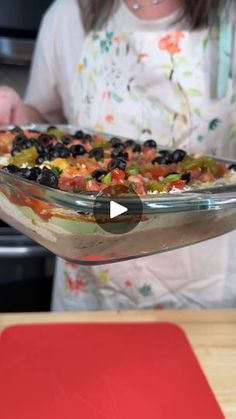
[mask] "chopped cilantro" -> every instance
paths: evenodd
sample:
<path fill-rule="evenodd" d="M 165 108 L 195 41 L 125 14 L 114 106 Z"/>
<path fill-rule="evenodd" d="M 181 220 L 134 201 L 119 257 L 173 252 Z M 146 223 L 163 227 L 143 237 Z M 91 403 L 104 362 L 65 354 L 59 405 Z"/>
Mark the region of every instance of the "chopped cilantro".
<path fill-rule="evenodd" d="M 133 193 L 135 193 L 136 189 L 136 185 L 134 183 L 130 183 L 128 187 L 130 192 Z"/>
<path fill-rule="evenodd" d="M 139 172 L 139 168 L 137 164 L 133 164 L 127 168 L 126 171 L 127 176 L 133 176 L 138 174 Z"/>
<path fill-rule="evenodd" d="M 54 166 L 52 166 L 51 169 L 54 174 L 58 177 L 63 173 L 63 170 L 58 167 Z"/>
<path fill-rule="evenodd" d="M 72 191 L 76 193 L 80 193 L 84 192 L 84 188 L 83 190 L 81 187 L 77 187 Z"/>

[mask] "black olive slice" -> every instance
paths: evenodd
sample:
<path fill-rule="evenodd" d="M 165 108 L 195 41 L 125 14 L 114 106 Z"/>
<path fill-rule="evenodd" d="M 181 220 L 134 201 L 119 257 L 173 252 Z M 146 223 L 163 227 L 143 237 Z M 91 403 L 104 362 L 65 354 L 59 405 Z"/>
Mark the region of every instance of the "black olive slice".
<path fill-rule="evenodd" d="M 62 144 L 67 145 L 68 145 L 74 140 L 73 136 L 67 135 L 65 135 L 61 137 L 61 140 Z"/>
<path fill-rule="evenodd" d="M 103 159 L 104 155 L 104 151 L 102 147 L 97 147 L 90 150 L 89 155 L 90 158 L 93 158 L 97 160 L 97 161 Z"/>
<path fill-rule="evenodd" d="M 72 145 L 70 148 L 70 152 L 73 157 L 81 156 L 85 154 L 86 154 L 86 150 L 83 145 L 79 144 L 75 144 L 77 145 Z"/>
<path fill-rule="evenodd" d="M 37 181 L 38 183 L 49 187 L 56 188 L 57 188 L 58 184 L 58 178 L 53 171 L 45 167 L 42 170 L 42 171 L 38 177 L 37 176 Z"/>
<path fill-rule="evenodd" d="M 120 138 L 116 137 L 112 137 L 109 141 L 109 144 L 113 147 L 117 145 L 117 144 L 121 144 L 122 142 Z"/>
<path fill-rule="evenodd" d="M 171 155 L 172 162 L 175 163 L 181 162 L 186 156 L 187 155 L 186 151 L 185 151 L 181 149 L 178 149 L 174 151 Z"/>
<path fill-rule="evenodd" d="M 189 183 L 191 179 L 191 173 L 188 172 L 181 175 L 181 180 L 183 180 L 187 183 Z"/>
<path fill-rule="evenodd" d="M 230 170 L 236 171 L 236 164 L 234 163 L 232 164 L 227 168 Z"/>
<path fill-rule="evenodd" d="M 157 147 L 157 144 L 155 140 L 151 139 L 147 140 L 144 142 L 144 147 L 155 148 Z"/>
<path fill-rule="evenodd" d="M 152 161 L 152 164 L 166 165 L 167 164 L 167 160 L 166 160 L 165 156 L 159 156 L 155 157 Z"/>
<path fill-rule="evenodd" d="M 119 158 L 117 159 L 113 159 L 109 162 L 108 166 L 108 170 L 111 171 L 116 169 L 117 168 L 121 170 L 125 170 L 127 163 L 124 159 Z"/>
<path fill-rule="evenodd" d="M 94 171 L 93 170 L 92 176 L 96 181 L 100 183 L 101 182 L 103 177 L 107 175 L 108 172 L 106 170 L 98 169 Z"/>
<path fill-rule="evenodd" d="M 18 172 L 19 170 L 19 168 L 13 164 L 10 164 L 4 167 L 3 168 L 4 172 L 11 173 L 9 174 L 14 174 Z"/>

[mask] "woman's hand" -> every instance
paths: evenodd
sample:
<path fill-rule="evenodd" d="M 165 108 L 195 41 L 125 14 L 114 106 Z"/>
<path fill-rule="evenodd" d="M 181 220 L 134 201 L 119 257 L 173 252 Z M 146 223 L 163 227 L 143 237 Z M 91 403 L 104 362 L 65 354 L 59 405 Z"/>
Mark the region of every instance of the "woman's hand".
<path fill-rule="evenodd" d="M 0 89 L 0 125 L 7 125 L 11 124 L 16 125 L 27 124 L 33 122 L 45 122 L 43 116 L 35 109 L 29 106 L 25 105 L 16 91 L 11 88 L 3 85 Z"/>
<path fill-rule="evenodd" d="M 10 88 L 11 87 L 4 86 L 0 88 L 0 125 L 16 124 L 20 124 L 24 122 L 22 120 L 23 118 L 23 103 L 20 97 L 17 93 L 17 92 Z"/>

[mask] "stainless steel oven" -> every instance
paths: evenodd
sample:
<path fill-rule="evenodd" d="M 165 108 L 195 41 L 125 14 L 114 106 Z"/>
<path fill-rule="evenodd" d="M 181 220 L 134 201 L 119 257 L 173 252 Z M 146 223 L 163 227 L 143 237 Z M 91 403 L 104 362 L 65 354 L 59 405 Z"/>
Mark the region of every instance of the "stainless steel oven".
<path fill-rule="evenodd" d="M 17 64 L 24 64 L 29 63 L 31 59 L 38 30 L 42 16 L 53 0 L 0 0 L 0 63 Z"/>
<path fill-rule="evenodd" d="M 49 310 L 54 267 L 55 256 L 28 238 L 4 223 L 0 219 L 0 312 L 5 311 L 40 311 Z M 43 15 L 53 0 L 0 0 L 0 63 L 5 64 L 9 64 L 22 65 L 30 63 L 40 22 Z"/>
<path fill-rule="evenodd" d="M 39 311 L 49 311 L 50 305 L 54 268 L 55 258 L 50 252 L 19 232 L 4 223 L 0 219 L 0 312 Z"/>

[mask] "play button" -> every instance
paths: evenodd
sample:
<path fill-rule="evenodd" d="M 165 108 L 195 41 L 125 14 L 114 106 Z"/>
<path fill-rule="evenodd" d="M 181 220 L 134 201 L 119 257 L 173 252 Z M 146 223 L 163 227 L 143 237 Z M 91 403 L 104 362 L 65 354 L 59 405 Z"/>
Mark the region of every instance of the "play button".
<path fill-rule="evenodd" d="M 110 201 L 110 217 L 111 219 L 115 218 L 124 213 L 128 211 L 128 208 L 121 205 L 114 201 Z"/>
<path fill-rule="evenodd" d="M 94 216 L 97 223 L 102 229 L 111 234 L 124 234 L 129 232 L 135 228 L 142 218 L 142 202 L 138 195 L 134 193 L 130 194 L 127 187 L 113 186 L 112 189 L 109 187 L 99 193 L 95 200 L 94 207 Z"/>

